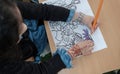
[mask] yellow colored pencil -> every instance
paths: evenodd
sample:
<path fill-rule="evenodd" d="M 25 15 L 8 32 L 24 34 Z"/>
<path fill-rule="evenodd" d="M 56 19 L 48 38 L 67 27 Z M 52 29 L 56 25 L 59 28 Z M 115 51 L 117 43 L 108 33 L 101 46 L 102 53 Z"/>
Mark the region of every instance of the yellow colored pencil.
<path fill-rule="evenodd" d="M 103 0 L 100 0 L 97 11 L 95 17 L 95 18 L 93 22 L 92 29 L 94 30 L 96 26 L 99 15 L 103 4 Z"/>

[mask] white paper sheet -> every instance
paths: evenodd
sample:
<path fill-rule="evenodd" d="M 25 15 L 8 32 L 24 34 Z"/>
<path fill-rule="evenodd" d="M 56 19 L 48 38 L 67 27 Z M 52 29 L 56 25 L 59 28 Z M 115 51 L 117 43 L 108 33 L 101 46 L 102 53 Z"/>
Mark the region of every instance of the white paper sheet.
<path fill-rule="evenodd" d="M 89 28 L 84 25 L 85 24 L 80 23 L 76 20 L 77 21 L 65 22 L 57 22 L 49 21 L 49 24 L 48 22 L 53 38 L 53 39 L 55 43 L 56 48 L 63 48 L 68 49 L 73 45 L 80 41 L 82 41 L 86 39 L 86 38 L 89 39 L 93 40 L 95 45 L 94 44 L 94 48 L 93 52 L 96 51 L 101 50 L 105 48 L 107 48 L 107 46 L 101 32 L 99 28 L 97 29 L 95 33 L 91 35 L 90 32 Z M 88 15 L 94 16 L 90 6 L 87 0 L 48 0 L 42 3 L 44 3 L 51 4 L 64 7 L 70 9 L 74 9 L 78 12 L 82 12 Z"/>

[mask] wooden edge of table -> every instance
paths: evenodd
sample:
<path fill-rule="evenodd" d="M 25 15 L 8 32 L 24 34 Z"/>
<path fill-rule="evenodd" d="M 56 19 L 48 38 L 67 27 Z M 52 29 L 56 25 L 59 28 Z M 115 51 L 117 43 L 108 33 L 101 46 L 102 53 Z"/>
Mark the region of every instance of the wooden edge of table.
<path fill-rule="evenodd" d="M 44 23 L 47 35 L 48 39 L 51 52 L 53 54 L 56 50 L 55 44 L 53 39 L 52 34 L 49 27 L 48 22 L 49 21 L 44 21 Z M 41 3 L 44 1 L 47 1 L 45 0 L 38 0 L 40 4 Z"/>
<path fill-rule="evenodd" d="M 48 22 L 49 21 L 44 21 L 44 23 L 47 35 L 50 47 L 52 53 L 54 53 L 56 50 L 55 44 L 53 39 L 52 34 L 49 27 Z"/>

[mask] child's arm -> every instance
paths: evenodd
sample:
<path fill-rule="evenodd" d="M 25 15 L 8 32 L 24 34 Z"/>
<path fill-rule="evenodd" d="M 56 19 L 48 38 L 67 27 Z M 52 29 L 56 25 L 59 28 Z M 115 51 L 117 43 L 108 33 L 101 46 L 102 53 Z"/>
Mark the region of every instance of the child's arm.
<path fill-rule="evenodd" d="M 20 10 L 21 13 L 23 18 L 26 19 L 39 19 L 43 20 L 56 21 L 62 21 L 69 22 L 69 21 L 78 19 L 79 21 L 87 25 L 91 30 L 91 32 L 94 32 L 97 27 L 96 25 L 96 27 L 93 31 L 92 29 L 92 25 L 94 20 L 94 17 L 93 16 L 85 15 L 84 13 L 80 12 L 75 12 L 75 11 L 71 9 L 71 10 L 58 6 L 43 4 L 36 4 L 24 2 L 17 2 L 17 5 Z M 99 23 L 97 22 L 96 24 L 98 25 Z"/>
<path fill-rule="evenodd" d="M 80 55 L 85 55 L 83 56 L 90 55 L 91 54 L 93 49 L 94 43 L 93 41 L 89 40 L 84 40 L 86 41 L 79 42 L 71 47 L 69 50 L 64 50 L 66 49 L 62 48 L 57 49 L 56 53 L 58 53 L 60 55 L 61 59 L 65 65 L 67 69 L 68 68 L 71 68 L 72 66 L 72 60 L 76 57 Z"/>
<path fill-rule="evenodd" d="M 71 10 L 62 7 L 50 5 L 44 4 L 38 4 L 23 2 L 17 2 L 17 5 L 20 10 L 21 13 L 23 18 L 26 19 L 38 19 L 45 20 L 60 21 L 67 21 L 70 11 Z"/>
<path fill-rule="evenodd" d="M 49 60 L 45 62 L 41 62 L 40 64 L 31 62 L 27 62 L 18 60 L 17 61 L 12 59 L 13 60 L 8 60 L 4 62 L 4 61 L 1 62 L 0 60 L 0 62 L 4 64 L 3 65 L 5 64 L 6 68 L 2 68 L 2 69 L 4 72 L 5 73 L 0 72 L 3 74 L 8 74 L 9 71 L 11 74 L 56 74 L 62 69 L 66 67 L 62 61 L 59 55 L 60 54 L 57 54 Z"/>

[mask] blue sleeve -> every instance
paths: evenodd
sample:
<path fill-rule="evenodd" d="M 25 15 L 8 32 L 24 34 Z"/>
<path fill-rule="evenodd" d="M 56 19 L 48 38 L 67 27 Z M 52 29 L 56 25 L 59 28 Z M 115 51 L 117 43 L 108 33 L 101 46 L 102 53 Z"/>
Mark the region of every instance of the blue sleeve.
<path fill-rule="evenodd" d="M 66 21 L 66 22 L 70 22 L 72 19 L 75 13 L 75 10 L 71 9 L 68 17 Z"/>
<path fill-rule="evenodd" d="M 63 62 L 66 66 L 67 68 L 71 68 L 72 66 L 72 59 L 70 55 L 68 53 L 64 48 L 59 48 L 58 50 L 57 48 L 56 54 L 57 52 L 60 56 Z"/>

